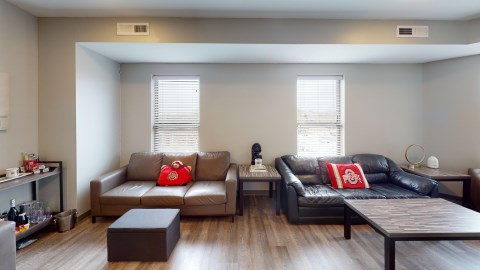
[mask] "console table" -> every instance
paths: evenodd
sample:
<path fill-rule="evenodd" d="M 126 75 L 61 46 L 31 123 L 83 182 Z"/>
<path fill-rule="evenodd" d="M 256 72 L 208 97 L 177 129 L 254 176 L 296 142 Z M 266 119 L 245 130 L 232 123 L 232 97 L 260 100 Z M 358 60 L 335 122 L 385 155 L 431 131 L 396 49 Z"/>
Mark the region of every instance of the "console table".
<path fill-rule="evenodd" d="M 32 200 L 36 200 L 38 196 L 37 187 L 37 182 L 51 177 L 58 176 L 59 178 L 59 186 L 60 190 L 59 194 L 60 202 L 60 212 L 64 211 L 63 200 L 63 175 L 62 171 L 63 167 L 61 161 L 38 161 L 50 167 L 50 171 L 45 173 L 33 174 L 17 178 L 0 183 L 0 191 L 5 190 L 22 185 L 31 184 L 32 196 Z M 32 224 L 29 229 L 23 232 L 16 234 L 16 241 L 20 240 L 42 229 L 52 223 L 53 217 L 44 221 L 36 224 Z"/>
<path fill-rule="evenodd" d="M 463 183 L 462 206 L 469 207 L 471 202 L 470 200 L 471 180 L 471 176 L 469 175 L 443 169 L 436 169 L 423 166 L 416 168 L 411 169 L 406 165 L 402 165 L 401 167 L 404 171 L 432 179 L 438 181 L 445 181 L 450 182 L 455 181 L 459 181 Z"/>
<path fill-rule="evenodd" d="M 276 215 L 280 215 L 280 186 L 281 176 L 273 166 L 269 165 L 265 165 L 267 172 L 250 172 L 250 165 L 239 165 L 238 170 L 238 178 L 239 200 L 239 216 L 243 216 L 243 198 L 244 194 L 243 185 L 244 182 L 269 182 L 269 197 L 272 197 L 272 185 L 275 181 L 276 197 Z"/>

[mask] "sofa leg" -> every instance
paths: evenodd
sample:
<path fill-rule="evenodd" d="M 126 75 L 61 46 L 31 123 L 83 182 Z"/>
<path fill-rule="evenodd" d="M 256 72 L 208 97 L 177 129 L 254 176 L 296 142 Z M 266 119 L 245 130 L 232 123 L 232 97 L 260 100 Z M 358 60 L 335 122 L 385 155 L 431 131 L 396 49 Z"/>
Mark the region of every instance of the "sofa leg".
<path fill-rule="evenodd" d="M 232 215 L 231 218 L 231 222 L 234 223 L 235 219 L 235 215 Z"/>
<path fill-rule="evenodd" d="M 96 217 L 94 216 L 92 216 L 92 223 L 96 223 Z"/>

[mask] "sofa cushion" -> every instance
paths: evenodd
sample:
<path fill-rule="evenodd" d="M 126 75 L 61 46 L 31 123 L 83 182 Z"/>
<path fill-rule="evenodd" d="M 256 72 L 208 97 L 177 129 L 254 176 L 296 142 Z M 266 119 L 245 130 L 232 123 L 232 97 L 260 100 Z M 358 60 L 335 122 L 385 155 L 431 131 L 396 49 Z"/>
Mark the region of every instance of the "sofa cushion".
<path fill-rule="evenodd" d="M 225 181 L 228 170 L 230 166 L 230 153 L 226 151 L 222 151 L 218 152 L 202 152 L 198 153 L 197 161 L 196 172 L 195 176 L 197 181 Z"/>
<path fill-rule="evenodd" d="M 315 158 L 309 157 L 305 157 L 294 155 L 286 155 L 281 157 L 282 159 L 301 182 L 304 185 L 316 185 L 323 184 L 322 179 L 319 173 L 318 163 L 317 163 Z"/>
<path fill-rule="evenodd" d="M 157 207 L 176 206 L 184 204 L 184 197 L 187 192 L 193 183 L 191 182 L 184 186 L 170 186 L 166 187 L 160 186 L 156 186 L 151 189 L 147 192 L 141 197 L 141 204 L 145 206 L 152 207 Z"/>
<path fill-rule="evenodd" d="M 361 166 L 357 163 L 351 164 L 336 164 L 327 162 L 326 164 L 329 172 L 329 176 L 332 184 L 332 187 L 336 189 L 349 188 L 369 188 L 369 185 L 366 179 Z"/>
<path fill-rule="evenodd" d="M 319 174 L 315 174 L 313 175 L 296 175 L 298 179 L 302 182 L 303 185 L 319 185 L 323 184 L 321 176 Z"/>
<path fill-rule="evenodd" d="M 128 181 L 100 195 L 99 199 L 101 204 L 120 205 L 141 205 L 140 197 L 143 195 L 155 186 L 156 182 L 154 181 Z"/>
<path fill-rule="evenodd" d="M 388 183 L 390 180 L 390 178 L 388 174 L 386 173 L 368 173 L 368 174 L 364 172 L 364 174 L 367 180 L 370 184 L 381 183 Z"/>
<path fill-rule="evenodd" d="M 282 156 L 283 162 L 284 161 L 295 175 L 312 175 L 317 174 L 319 173 L 318 166 L 318 165 L 315 158 L 295 155 L 284 155 L 286 156 Z"/>
<path fill-rule="evenodd" d="M 318 165 L 319 169 L 319 173 L 322 184 L 331 184 L 330 179 L 328 171 L 326 164 L 326 162 L 340 164 L 350 164 L 354 163 L 351 160 L 351 156 L 328 156 L 326 157 L 318 157 L 317 160 Z"/>
<path fill-rule="evenodd" d="M 371 154 L 358 154 L 352 156 L 352 161 L 355 163 L 359 163 L 362 167 L 365 174 L 380 173 L 388 173 L 389 171 L 389 165 L 385 157 L 381 155 Z"/>
<path fill-rule="evenodd" d="M 339 206 L 343 205 L 344 200 L 342 195 L 341 195 L 329 186 L 325 185 L 311 185 L 305 187 L 305 196 L 298 196 L 298 205 L 306 207 L 322 207 L 335 206 Z"/>
<path fill-rule="evenodd" d="M 159 176 L 163 158 L 164 154 L 157 152 L 142 152 L 140 153 L 134 153 L 131 155 L 129 163 L 127 167 L 127 181 L 156 181 Z"/>
<path fill-rule="evenodd" d="M 371 154 L 359 154 L 352 156 L 352 161 L 361 164 L 366 177 L 370 184 L 381 183 L 385 183 L 389 182 L 389 174 L 391 170 L 390 165 L 393 165 L 391 161 L 387 160 L 387 158 L 381 155 Z"/>
<path fill-rule="evenodd" d="M 192 176 L 192 180 L 195 180 L 195 174 L 197 158 L 197 153 L 164 153 L 164 155 L 163 162 L 159 168 L 159 172 L 162 165 L 170 165 L 175 161 L 179 160 L 180 161 L 186 166 L 191 166 L 191 170 L 190 175 Z"/>
<path fill-rule="evenodd" d="M 217 181 L 195 181 L 192 185 L 186 194 L 184 199 L 186 205 L 211 205 L 222 204 L 227 203 L 225 182 Z"/>
<path fill-rule="evenodd" d="M 412 191 L 403 188 L 393 184 L 385 183 L 383 184 L 371 184 L 370 189 L 375 191 L 385 196 L 386 198 L 391 199 L 416 198 L 428 198 L 428 196 L 422 196 L 422 195 Z"/>
<path fill-rule="evenodd" d="M 336 189 L 335 191 L 341 194 L 344 198 L 345 199 L 386 199 L 386 196 L 376 191 L 369 189 Z"/>

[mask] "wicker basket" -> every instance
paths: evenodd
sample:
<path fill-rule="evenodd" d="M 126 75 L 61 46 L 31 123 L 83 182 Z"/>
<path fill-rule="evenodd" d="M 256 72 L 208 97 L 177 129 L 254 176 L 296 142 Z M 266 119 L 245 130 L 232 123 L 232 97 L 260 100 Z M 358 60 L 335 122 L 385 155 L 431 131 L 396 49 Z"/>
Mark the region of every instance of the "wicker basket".
<path fill-rule="evenodd" d="M 59 232 L 63 232 L 68 231 L 74 228 L 76 222 L 77 216 L 77 211 L 76 209 L 72 209 L 64 212 L 59 213 L 55 215 L 55 217 L 58 229 Z"/>

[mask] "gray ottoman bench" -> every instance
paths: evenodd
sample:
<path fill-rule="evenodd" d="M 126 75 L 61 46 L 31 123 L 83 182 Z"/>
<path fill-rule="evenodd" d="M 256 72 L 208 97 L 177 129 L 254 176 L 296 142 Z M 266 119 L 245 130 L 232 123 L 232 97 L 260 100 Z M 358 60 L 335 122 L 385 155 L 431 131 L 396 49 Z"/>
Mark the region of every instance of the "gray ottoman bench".
<path fill-rule="evenodd" d="M 180 211 L 177 209 L 131 209 L 109 226 L 107 233 L 107 245 L 108 261 L 167 261 L 175 246 L 180 236 Z"/>

